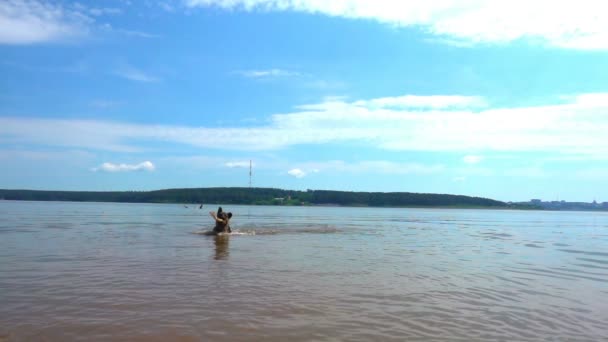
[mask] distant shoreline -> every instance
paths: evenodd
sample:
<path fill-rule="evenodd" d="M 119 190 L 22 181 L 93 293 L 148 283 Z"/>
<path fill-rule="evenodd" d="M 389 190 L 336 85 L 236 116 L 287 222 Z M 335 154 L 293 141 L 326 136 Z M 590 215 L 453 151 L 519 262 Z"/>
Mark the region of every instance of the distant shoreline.
<path fill-rule="evenodd" d="M 293 207 L 329 207 L 358 208 L 392 208 L 397 209 L 401 208 L 406 209 L 460 209 L 499 210 L 517 210 L 534 211 L 557 212 L 608 212 L 608 210 L 601 208 L 561 208 L 557 209 L 553 208 L 534 207 L 514 205 L 507 205 L 503 207 L 498 206 L 494 207 L 480 206 L 422 206 L 418 205 L 398 206 L 381 206 L 359 205 L 325 204 L 304 204 L 300 205 L 284 204 L 267 204 L 229 203 L 218 202 L 213 205 L 239 205 L 262 206 Z M 128 202 L 89 200 L 84 201 L 72 200 L 47 200 L 25 199 L 8 199 L 0 198 L 0 204 L 2 201 L 45 202 L 60 202 L 83 203 L 114 203 L 137 204 L 156 204 L 179 205 L 190 205 L 194 207 L 202 203 L 192 202 Z"/>
<path fill-rule="evenodd" d="M 460 206 L 456 205 L 452 206 L 435 206 L 431 205 L 427 206 L 418 205 L 400 206 L 383 206 L 361 205 L 355 204 L 351 205 L 345 204 L 334 204 L 330 203 L 322 204 L 279 204 L 244 203 L 210 202 L 207 203 L 203 203 L 205 207 L 209 204 L 226 205 L 239 205 L 262 206 L 302 207 L 339 207 L 362 208 L 458 208 L 456 209 L 463 208 L 482 209 L 486 208 L 491 209 L 499 209 L 512 208 L 507 205 L 504 207 L 497 206 L 493 207 L 483 206 Z M 85 203 L 116 203 L 139 204 L 160 204 L 177 205 L 198 206 L 202 203 L 196 202 L 164 202 L 142 201 L 114 201 L 92 200 L 85 200 L 39 199 L 24 199 L 0 198 L 0 202 L 4 201 L 25 202 L 62 202 Z M 540 210 L 545 210 L 541 208 Z"/>
<path fill-rule="evenodd" d="M 300 205 L 284 204 L 260 204 L 238 203 L 228 203 L 218 202 L 209 204 L 226 206 L 227 205 L 259 206 L 262 207 L 299 207 L 322 208 L 358 208 L 413 209 L 452 209 L 456 210 L 460 209 L 483 210 L 520 210 L 559 211 L 540 208 L 522 208 L 511 206 L 498 207 L 478 206 L 422 206 L 418 205 L 402 206 L 380 206 L 358 205 L 324 204 L 304 204 Z M 63 202 L 68 203 L 92 203 L 109 204 L 113 203 L 134 204 L 151 204 L 174 205 L 184 205 L 193 207 L 198 207 L 201 203 L 171 202 L 129 202 L 107 201 L 88 200 L 84 201 L 72 200 L 46 200 L 24 199 L 0 199 L 0 203 L 4 201 L 9 202 L 48 202 L 59 203 Z M 205 203 L 203 209 L 212 210 L 217 209 L 209 206 Z"/>
<path fill-rule="evenodd" d="M 432 208 L 461 209 L 509 209 L 542 210 L 542 208 L 529 205 L 511 204 L 486 198 L 447 194 L 418 193 L 402 192 L 352 192 L 346 191 L 312 190 L 303 191 L 265 188 L 219 187 L 217 188 L 195 188 L 169 189 L 149 191 L 56 191 L 44 190 L 0 189 L 0 199 L 11 200 L 56 201 L 124 203 L 152 203 L 185 204 L 217 203 L 239 205 L 254 205 L 338 207 Z"/>

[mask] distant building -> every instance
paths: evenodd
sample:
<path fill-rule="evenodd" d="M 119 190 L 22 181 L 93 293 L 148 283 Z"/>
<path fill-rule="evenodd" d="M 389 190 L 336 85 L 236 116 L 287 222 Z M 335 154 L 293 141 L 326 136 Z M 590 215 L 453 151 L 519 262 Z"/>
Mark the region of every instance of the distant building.
<path fill-rule="evenodd" d="M 523 203 L 534 205 L 544 209 L 551 210 L 608 210 L 608 202 L 599 203 L 595 200 L 592 202 L 568 202 L 563 200 L 547 201 L 543 201 L 539 199 L 532 199 L 528 202 Z"/>

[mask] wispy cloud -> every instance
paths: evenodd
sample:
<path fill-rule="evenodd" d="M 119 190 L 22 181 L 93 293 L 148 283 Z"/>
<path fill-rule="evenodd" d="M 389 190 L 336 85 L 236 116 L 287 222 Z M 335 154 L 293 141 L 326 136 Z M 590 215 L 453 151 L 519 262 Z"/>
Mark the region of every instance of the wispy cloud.
<path fill-rule="evenodd" d="M 273 68 L 274 69 L 250 70 L 242 70 L 236 71 L 233 73 L 249 78 L 265 78 L 288 77 L 292 77 L 302 75 L 298 72 Z"/>
<path fill-rule="evenodd" d="M 161 37 L 161 35 L 147 32 L 138 30 L 132 30 L 120 28 L 117 28 L 108 23 L 104 23 L 100 28 L 104 30 L 105 32 L 110 33 L 114 33 L 130 37 L 139 38 L 143 38 L 148 39 Z"/>
<path fill-rule="evenodd" d="M 108 22 L 101 24 L 104 17 L 123 14 L 123 9 L 118 7 L 92 7 L 77 2 L 73 3 L 38 0 L 5 0 L 0 2 L 0 44 L 24 45 L 55 42 L 76 41 L 95 33 L 115 33 L 138 38 L 157 38 L 161 35 L 135 30 L 113 28 Z"/>
<path fill-rule="evenodd" d="M 386 97 L 369 100 L 360 100 L 353 103 L 355 105 L 370 108 L 423 108 L 434 109 L 457 108 L 470 108 L 483 107 L 488 106 L 482 97 L 476 96 L 444 95 L 418 96 L 414 95 L 404 95 L 406 96 Z"/>
<path fill-rule="evenodd" d="M 441 164 L 425 164 L 414 162 L 399 162 L 383 160 L 366 160 L 354 162 L 348 162 L 341 160 L 332 160 L 330 161 L 314 162 L 302 164 L 305 170 L 310 170 L 305 173 L 329 172 L 346 173 L 355 173 L 404 175 L 413 174 L 429 174 L 441 172 L 446 168 Z"/>
<path fill-rule="evenodd" d="M 160 78 L 151 75 L 143 71 L 129 65 L 120 67 L 114 71 L 114 74 L 118 76 L 132 81 L 148 83 L 161 82 Z"/>
<path fill-rule="evenodd" d="M 267 159 L 261 158 L 259 163 L 253 163 L 254 169 L 279 171 L 288 170 L 286 173 L 294 177 L 301 178 L 320 173 L 325 174 L 343 174 L 347 173 L 354 174 L 402 175 L 424 175 L 440 173 L 447 170 L 445 165 L 437 163 L 428 164 L 417 162 L 403 162 L 384 160 L 364 160 L 352 162 L 341 160 L 326 160 L 301 162 L 294 166 L 292 162 L 274 158 Z M 179 163 L 189 165 L 195 165 L 199 168 L 204 169 L 211 169 L 220 167 L 239 168 L 249 168 L 249 161 L 227 161 L 220 157 L 210 157 L 196 156 L 194 157 L 172 157 L 167 159 L 166 162 L 173 164 Z"/>
<path fill-rule="evenodd" d="M 123 13 L 123 12 L 120 8 L 110 7 L 104 7 L 100 8 L 92 8 L 88 9 L 88 13 L 89 13 L 94 16 L 113 15 L 118 15 Z"/>
<path fill-rule="evenodd" d="M 77 147 L 87 149 L 116 151 L 121 152 L 135 152 L 141 150 L 124 142 L 124 138 L 136 136 L 138 129 L 137 125 L 111 123 L 89 120 L 63 120 L 45 119 L 0 117 L 0 137 L 6 141 L 18 143 L 27 143 L 45 146 Z"/>
<path fill-rule="evenodd" d="M 120 29 L 114 29 L 114 31 L 121 33 L 127 36 L 139 38 L 158 38 L 162 37 L 161 35 L 147 32 L 134 30 Z"/>
<path fill-rule="evenodd" d="M 482 156 L 474 155 L 467 155 L 462 158 L 463 162 L 467 164 L 476 164 L 480 162 L 483 158 Z"/>
<path fill-rule="evenodd" d="M 165 11 L 168 12 L 172 13 L 175 12 L 175 7 L 169 3 L 164 1 L 159 1 L 158 4 L 159 7 Z"/>
<path fill-rule="evenodd" d="M 89 30 L 89 25 L 93 20 L 84 12 L 77 9 L 68 8 L 59 4 L 52 4 L 48 2 L 33 0 L 5 0 L 0 2 L 0 44 L 30 44 L 59 41 L 67 40 L 83 36 L 87 34 Z"/>
<path fill-rule="evenodd" d="M 87 72 L 89 68 L 88 64 L 84 61 L 79 61 L 71 64 L 55 65 L 32 65 L 9 61 L 2 61 L 0 64 L 10 67 L 14 68 L 18 68 L 22 70 L 34 72 L 62 73 L 77 73 L 81 74 Z"/>
<path fill-rule="evenodd" d="M 90 102 L 90 106 L 101 109 L 105 109 L 112 108 L 118 106 L 122 104 L 122 102 L 118 101 L 106 100 L 98 99 L 100 100 L 95 100 Z"/>
<path fill-rule="evenodd" d="M 226 167 L 231 168 L 249 168 L 250 166 L 250 162 L 248 161 L 232 161 L 230 162 L 226 162 L 225 165 Z M 252 162 L 251 164 L 252 168 L 254 166 Z"/>
<path fill-rule="evenodd" d="M 428 109 L 421 111 L 419 107 L 410 108 L 405 105 L 394 108 L 363 106 L 359 100 L 329 99 L 321 103 L 299 106 L 291 113 L 271 115 L 265 123 L 246 127 L 218 128 L 133 124 L 93 120 L 42 119 L 7 117 L 0 117 L 0 138 L 9 142 L 81 147 L 108 150 L 137 151 L 146 145 L 141 141 L 158 141 L 190 145 L 198 147 L 231 150 L 272 150 L 306 144 L 345 144 L 365 142 L 368 146 L 382 149 L 412 151 L 441 151 L 452 152 L 475 151 L 482 155 L 491 151 L 505 152 L 532 151 L 557 154 L 608 155 L 608 140 L 604 137 L 608 129 L 608 94 L 582 94 L 565 103 L 560 99 L 559 104 L 528 107 L 502 108 L 450 108 Z M 431 103 L 436 96 L 429 96 L 427 103 Z"/>
<path fill-rule="evenodd" d="M 605 181 L 608 173 L 608 167 L 588 167 L 575 171 L 573 175 L 577 178 L 587 179 L 588 180 Z"/>
<path fill-rule="evenodd" d="M 158 165 L 168 165 L 168 167 L 176 168 L 183 168 L 191 170 L 193 169 L 197 170 L 220 169 L 226 167 L 227 159 L 222 157 L 202 155 L 191 155 L 189 156 L 168 156 L 160 158 L 157 161 Z"/>
<path fill-rule="evenodd" d="M 341 90 L 348 87 L 348 84 L 340 81 L 326 80 L 319 79 L 315 80 L 309 81 L 302 83 L 305 87 L 319 90 L 328 91 L 332 91 Z"/>
<path fill-rule="evenodd" d="M 154 171 L 155 167 L 153 163 L 149 161 L 145 161 L 138 164 L 116 164 L 107 162 L 102 164 L 98 167 L 90 169 L 95 172 L 99 171 L 106 172 L 121 172 L 144 171 Z"/>
<path fill-rule="evenodd" d="M 95 154 L 87 151 L 77 150 L 64 150 L 58 151 L 38 150 L 16 149 L 0 149 L 0 159 L 4 162 L 13 162 L 17 160 L 25 160 L 46 162 L 51 161 L 59 161 L 62 163 L 68 163 L 76 161 L 76 160 L 81 161 L 83 160 L 88 161 L 94 158 Z"/>
<path fill-rule="evenodd" d="M 529 38 L 557 47 L 580 49 L 608 49 L 608 12 L 603 2 L 594 0 L 570 1 L 504 1 L 486 0 L 464 1 L 436 1 L 354 0 L 332 1 L 304 0 L 186 0 L 186 4 L 191 7 L 208 7 L 213 6 L 225 9 L 238 9 L 248 11 L 292 11 L 355 19 L 369 19 L 395 26 L 406 27 L 419 27 L 429 34 L 452 44 L 468 45 L 482 43 L 502 43 Z"/>
<path fill-rule="evenodd" d="M 504 176 L 513 177 L 541 178 L 545 177 L 546 178 L 548 174 L 542 167 L 538 166 L 533 166 L 529 167 L 520 167 L 510 168 L 503 171 Z"/>

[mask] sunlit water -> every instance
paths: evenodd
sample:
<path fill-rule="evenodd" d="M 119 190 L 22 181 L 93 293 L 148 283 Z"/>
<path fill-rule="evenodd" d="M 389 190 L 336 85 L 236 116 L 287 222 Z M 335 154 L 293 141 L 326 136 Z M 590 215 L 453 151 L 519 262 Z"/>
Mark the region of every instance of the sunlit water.
<path fill-rule="evenodd" d="M 245 234 L 223 238 L 194 234 L 213 227 L 207 212 L 216 206 L 141 204 L 30 202 L 0 201 L 0 341 L 228 341 L 251 340 L 280 341 L 318 340 L 499 341 L 595 341 L 608 339 L 608 215 L 603 213 L 519 211 L 225 206 L 225 210 L 233 212 L 232 228 Z"/>

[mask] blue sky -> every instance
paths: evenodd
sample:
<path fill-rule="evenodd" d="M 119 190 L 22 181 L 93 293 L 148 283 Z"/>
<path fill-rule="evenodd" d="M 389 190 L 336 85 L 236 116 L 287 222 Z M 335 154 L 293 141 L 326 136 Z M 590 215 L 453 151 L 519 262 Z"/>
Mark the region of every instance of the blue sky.
<path fill-rule="evenodd" d="M 513 201 L 541 198 L 545 200 L 608 201 L 608 137 L 608 12 L 602 2 L 444 1 L 410 2 L 405 1 L 221 0 L 134 1 L 114 0 L 94 2 L 7 0 L 0 5 L 0 188 L 79 190 L 147 190 L 180 187 L 248 186 L 248 161 L 253 160 L 253 186 L 293 189 L 326 189 L 364 191 L 401 191 L 464 194 Z"/>

